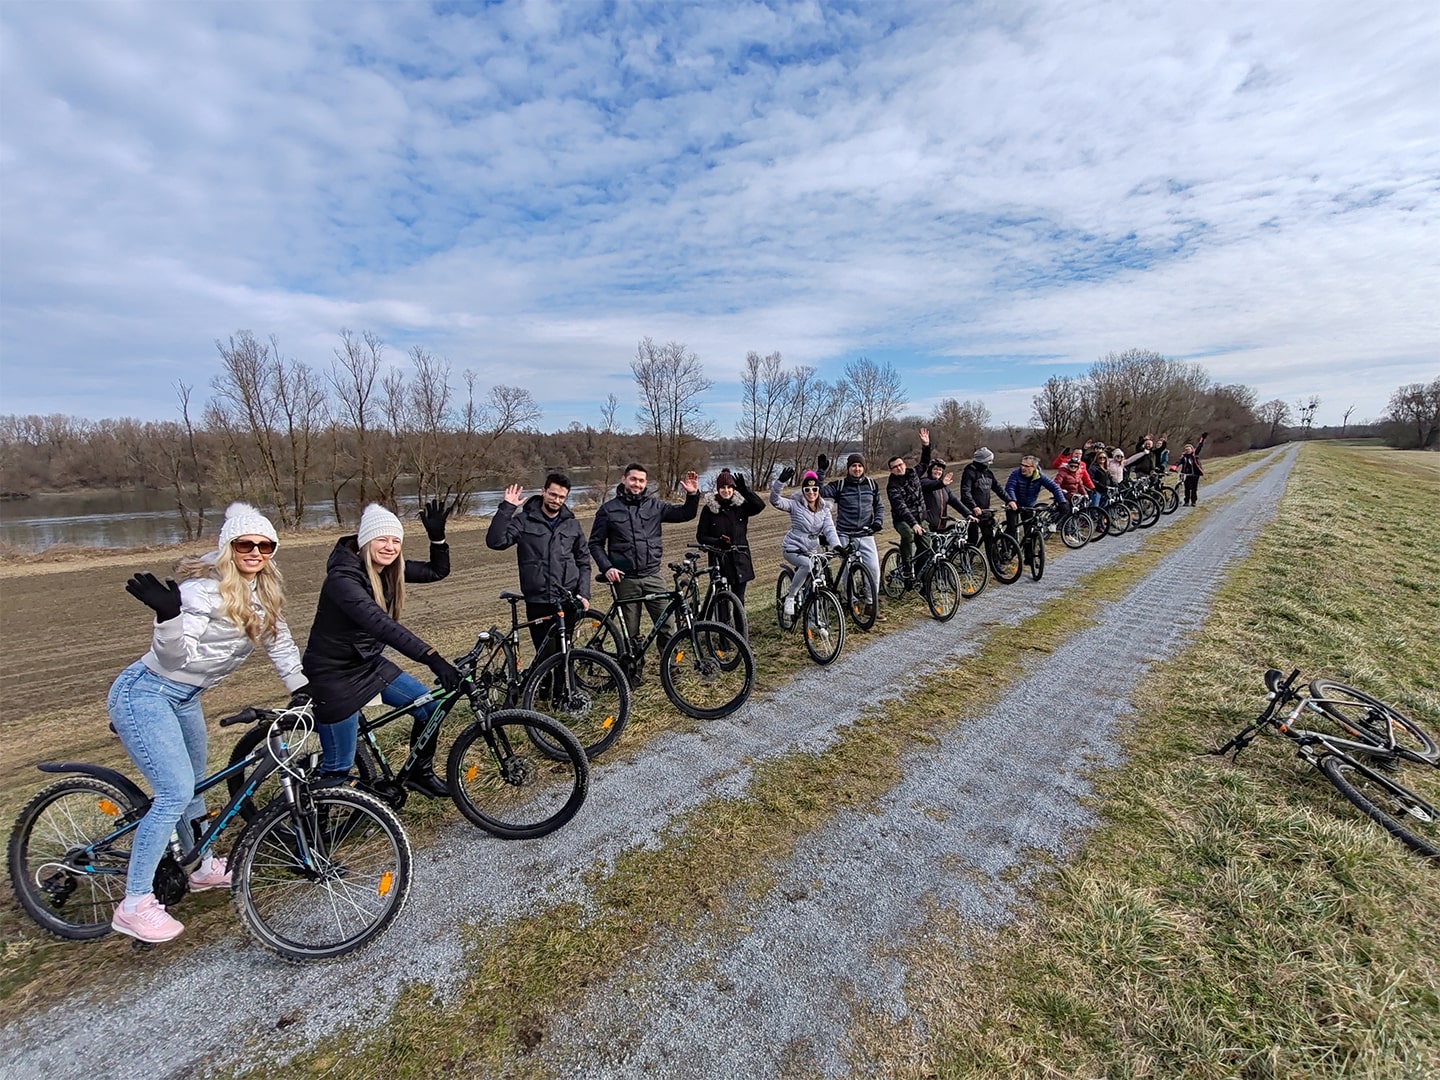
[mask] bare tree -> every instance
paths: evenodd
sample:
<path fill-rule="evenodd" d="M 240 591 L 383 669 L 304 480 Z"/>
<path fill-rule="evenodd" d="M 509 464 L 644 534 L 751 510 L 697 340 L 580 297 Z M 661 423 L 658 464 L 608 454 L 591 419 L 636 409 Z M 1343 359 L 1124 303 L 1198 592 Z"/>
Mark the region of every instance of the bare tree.
<path fill-rule="evenodd" d="M 899 374 L 889 362 L 880 365 L 862 356 L 845 367 L 845 380 L 849 388 L 849 402 L 852 412 L 852 426 L 862 444 L 862 451 L 867 459 L 878 460 L 895 437 L 895 422 L 906 400 L 906 392 Z"/>
<path fill-rule="evenodd" d="M 177 380 L 176 390 L 180 405 L 184 455 L 188 468 L 189 503 L 185 489 L 177 481 L 176 488 L 177 510 L 184 526 L 187 540 L 196 539 L 203 535 L 206 505 L 203 485 L 204 474 L 189 406 L 192 387 Z"/>
<path fill-rule="evenodd" d="M 1032 400 L 1032 421 L 1039 430 L 1043 453 L 1047 459 L 1076 434 L 1087 411 L 1084 391 L 1078 381 L 1070 377 L 1057 375 L 1049 378 Z M 1088 411 L 1099 411 L 1093 404 Z"/>
<path fill-rule="evenodd" d="M 970 454 L 983 443 L 985 431 L 990 423 L 990 412 L 980 399 L 961 402 L 949 397 L 943 401 L 929 421 L 932 446 L 939 456 L 952 461 Z"/>
<path fill-rule="evenodd" d="M 1262 404 L 1256 410 L 1257 420 L 1267 428 L 1266 445 L 1274 445 L 1279 442 L 1282 430 L 1289 424 L 1291 418 L 1290 405 L 1277 397 Z"/>
<path fill-rule="evenodd" d="M 463 374 L 467 389 L 466 400 L 461 410 L 451 474 L 438 496 L 452 509 L 463 513 L 473 498 L 483 477 L 496 474 L 509 475 L 517 469 L 517 463 L 505 458 L 505 441 L 508 436 L 534 423 L 542 414 L 529 391 L 524 388 L 502 385 L 492 387 L 483 401 L 476 396 L 478 378 L 475 372 L 466 370 Z"/>
<path fill-rule="evenodd" d="M 1303 438 L 1308 438 L 1312 427 L 1314 414 L 1321 402 L 1318 396 L 1313 395 L 1308 399 L 1303 399 L 1295 402 L 1295 413 L 1299 416 Z"/>
<path fill-rule="evenodd" d="M 641 399 L 636 418 L 655 446 L 657 475 L 664 490 L 672 490 L 692 465 L 703 464 L 703 441 L 715 436 L 714 424 L 704 418 L 700 397 L 713 385 L 704 375 L 700 359 L 682 343 L 673 341 L 659 347 L 647 336 L 639 344 L 631 368 Z"/>
<path fill-rule="evenodd" d="M 1428 449 L 1440 442 L 1440 376 L 1428 384 L 1414 383 L 1399 387 L 1391 395 L 1387 409 L 1387 418 L 1395 429 L 1392 441 L 1403 448 Z"/>
<path fill-rule="evenodd" d="M 747 464 L 751 475 L 759 485 L 771 474 L 793 430 L 796 403 L 795 374 L 782 366 L 781 354 L 775 351 L 762 358 L 756 351 L 749 351 L 742 374 L 742 414 L 736 432 L 747 445 Z"/>
<path fill-rule="evenodd" d="M 601 474 L 598 491 L 602 502 L 610 488 L 611 469 L 617 464 L 614 460 L 615 437 L 617 432 L 617 413 L 619 402 L 617 395 L 612 392 L 607 395 L 606 403 L 601 410 L 602 425 L 596 445 L 596 454 L 598 458 L 598 468 Z M 596 463 L 592 458 L 592 478 L 597 467 Z"/>
<path fill-rule="evenodd" d="M 1355 410 L 1356 406 L 1353 404 L 1346 409 L 1342 417 L 1342 425 L 1339 437 L 1344 438 L 1348 427 L 1348 420 Z"/>
<path fill-rule="evenodd" d="M 347 328 L 341 332 L 341 346 L 335 349 L 329 378 L 338 400 L 338 409 L 340 420 L 354 431 L 356 445 L 354 469 L 347 471 L 339 467 L 341 452 L 337 445 L 332 473 L 332 496 L 339 520 L 340 492 L 352 477 L 358 479 L 357 505 L 363 507 L 369 499 L 373 465 L 371 429 L 377 421 L 375 392 L 384 346 L 383 340 L 368 330 L 358 338 Z"/>

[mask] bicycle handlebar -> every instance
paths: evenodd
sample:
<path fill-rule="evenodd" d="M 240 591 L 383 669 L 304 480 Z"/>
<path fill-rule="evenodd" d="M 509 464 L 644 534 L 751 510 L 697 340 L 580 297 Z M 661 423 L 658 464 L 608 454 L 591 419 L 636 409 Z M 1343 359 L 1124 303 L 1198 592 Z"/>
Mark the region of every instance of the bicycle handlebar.
<path fill-rule="evenodd" d="M 255 707 L 248 707 L 235 714 L 223 718 L 218 721 L 219 727 L 225 727 L 242 724 L 251 724 L 261 719 L 273 719 L 276 714 L 273 710 L 266 710 Z"/>

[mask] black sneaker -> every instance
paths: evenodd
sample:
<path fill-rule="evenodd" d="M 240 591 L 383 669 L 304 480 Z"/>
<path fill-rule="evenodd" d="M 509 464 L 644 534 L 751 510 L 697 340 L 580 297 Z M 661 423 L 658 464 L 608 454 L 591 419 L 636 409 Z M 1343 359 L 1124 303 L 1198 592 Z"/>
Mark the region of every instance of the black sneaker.
<path fill-rule="evenodd" d="M 448 798 L 450 794 L 448 785 L 431 770 L 427 768 L 412 775 L 405 781 L 405 786 L 410 790 L 434 798 Z"/>

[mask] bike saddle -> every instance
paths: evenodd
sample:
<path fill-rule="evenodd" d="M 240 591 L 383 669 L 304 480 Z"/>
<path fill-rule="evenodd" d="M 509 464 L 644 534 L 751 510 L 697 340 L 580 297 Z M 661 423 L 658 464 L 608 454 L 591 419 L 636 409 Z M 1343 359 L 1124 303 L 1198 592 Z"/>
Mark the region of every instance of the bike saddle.
<path fill-rule="evenodd" d="M 522 594 L 507 590 L 499 593 L 499 598 L 515 603 L 525 599 Z"/>

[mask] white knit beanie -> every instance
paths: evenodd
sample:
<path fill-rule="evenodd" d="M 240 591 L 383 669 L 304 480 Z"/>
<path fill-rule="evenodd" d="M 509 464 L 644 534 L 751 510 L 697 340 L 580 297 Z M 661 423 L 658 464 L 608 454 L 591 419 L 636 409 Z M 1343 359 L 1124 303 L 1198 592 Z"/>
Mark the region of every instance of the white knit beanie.
<path fill-rule="evenodd" d="M 356 544 L 362 549 L 373 540 L 380 537 L 392 537 L 403 540 L 403 526 L 399 518 L 393 513 L 376 503 L 371 503 L 365 509 L 360 520 Z"/>
<path fill-rule="evenodd" d="M 225 519 L 219 531 L 217 550 L 223 549 L 237 537 L 249 535 L 262 536 L 278 544 L 277 533 L 271 521 L 250 504 L 242 502 L 234 502 L 227 508 Z"/>

